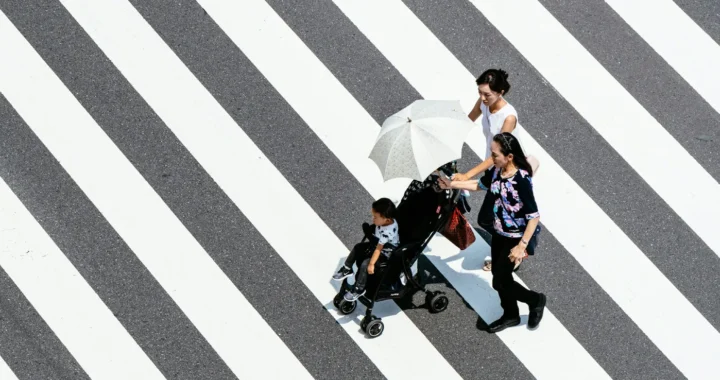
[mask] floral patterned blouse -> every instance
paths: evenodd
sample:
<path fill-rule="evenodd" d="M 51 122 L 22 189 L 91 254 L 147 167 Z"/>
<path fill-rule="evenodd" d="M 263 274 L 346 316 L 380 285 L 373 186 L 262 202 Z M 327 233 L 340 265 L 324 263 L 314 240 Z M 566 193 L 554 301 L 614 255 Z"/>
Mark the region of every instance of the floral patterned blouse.
<path fill-rule="evenodd" d="M 529 220 L 540 217 L 533 192 L 532 178 L 527 171 L 520 169 L 510 178 L 502 178 L 500 174 L 501 169 L 492 167 L 478 180 L 479 186 L 484 190 L 489 190 L 489 196 L 493 197 L 494 230 L 500 235 L 515 238 L 521 238 Z"/>

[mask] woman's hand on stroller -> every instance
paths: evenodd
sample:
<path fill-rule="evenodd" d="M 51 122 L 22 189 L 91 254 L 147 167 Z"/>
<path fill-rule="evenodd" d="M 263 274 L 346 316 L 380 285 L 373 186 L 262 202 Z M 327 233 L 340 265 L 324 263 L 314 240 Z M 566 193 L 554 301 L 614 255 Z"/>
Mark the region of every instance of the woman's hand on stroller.
<path fill-rule="evenodd" d="M 438 180 L 438 186 L 442 189 L 450 189 L 451 187 L 451 181 L 448 179 L 441 177 L 439 177 Z"/>

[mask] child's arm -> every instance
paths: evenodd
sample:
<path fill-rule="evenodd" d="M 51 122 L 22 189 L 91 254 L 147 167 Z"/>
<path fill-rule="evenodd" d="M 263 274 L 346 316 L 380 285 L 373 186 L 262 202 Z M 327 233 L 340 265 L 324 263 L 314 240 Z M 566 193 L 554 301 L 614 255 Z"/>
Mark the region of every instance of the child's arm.
<path fill-rule="evenodd" d="M 374 265 L 377 261 L 378 260 L 381 253 L 382 247 L 383 249 L 383 244 L 378 244 L 370 259 L 367 270 L 370 275 L 374 274 Z"/>

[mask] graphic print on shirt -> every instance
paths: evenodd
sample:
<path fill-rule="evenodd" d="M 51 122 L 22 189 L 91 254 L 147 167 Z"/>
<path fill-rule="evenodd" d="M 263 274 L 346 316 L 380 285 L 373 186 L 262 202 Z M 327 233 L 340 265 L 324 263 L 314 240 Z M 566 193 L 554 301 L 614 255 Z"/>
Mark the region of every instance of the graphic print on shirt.
<path fill-rule="evenodd" d="M 375 232 L 374 236 L 378 238 L 378 243 L 383 245 L 382 254 L 389 257 L 393 250 L 399 245 L 399 241 L 398 226 L 397 221 L 393 221 L 393 223 L 387 226 L 376 226 Z"/>
<path fill-rule="evenodd" d="M 493 223 L 495 231 L 502 236 L 520 238 L 523 234 L 528 220 L 540 217 L 532 189 L 532 178 L 527 171 L 520 169 L 511 177 L 506 179 L 500 176 L 500 169 L 492 168 L 487 170 L 484 176 L 478 181 L 481 188 L 488 190 L 493 199 L 493 213 L 494 219 Z"/>

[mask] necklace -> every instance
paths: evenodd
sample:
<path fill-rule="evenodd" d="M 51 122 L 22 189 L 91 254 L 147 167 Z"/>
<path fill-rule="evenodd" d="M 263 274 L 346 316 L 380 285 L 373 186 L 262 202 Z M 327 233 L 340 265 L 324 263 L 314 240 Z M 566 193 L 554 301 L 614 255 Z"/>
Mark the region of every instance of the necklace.
<path fill-rule="evenodd" d="M 514 168 L 513 172 L 510 174 L 503 173 L 501 170 L 501 176 L 504 180 L 505 179 L 509 178 L 513 176 L 517 173 L 517 168 Z"/>

